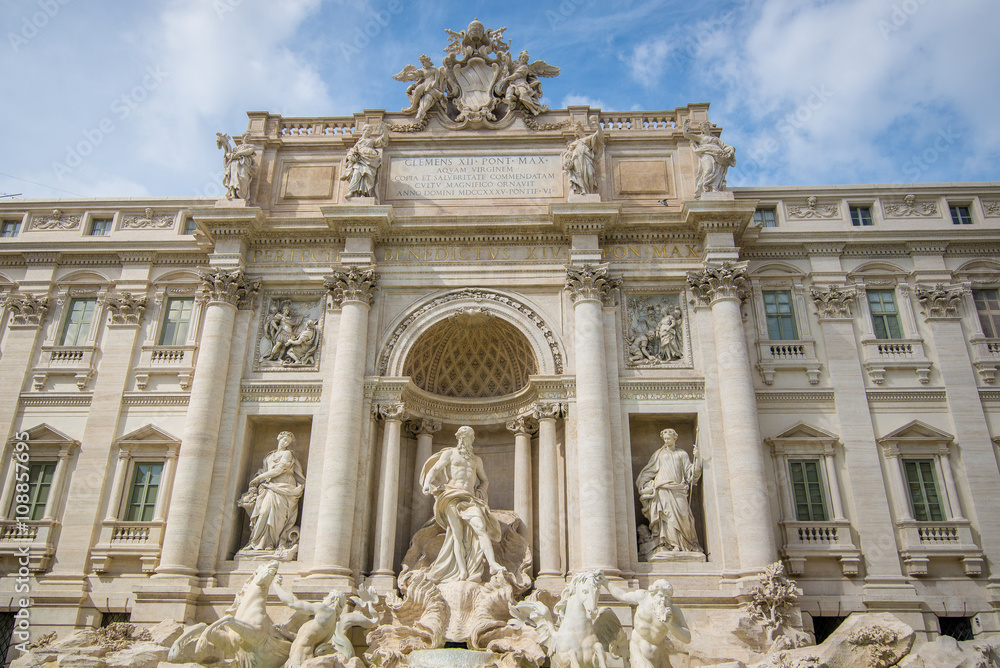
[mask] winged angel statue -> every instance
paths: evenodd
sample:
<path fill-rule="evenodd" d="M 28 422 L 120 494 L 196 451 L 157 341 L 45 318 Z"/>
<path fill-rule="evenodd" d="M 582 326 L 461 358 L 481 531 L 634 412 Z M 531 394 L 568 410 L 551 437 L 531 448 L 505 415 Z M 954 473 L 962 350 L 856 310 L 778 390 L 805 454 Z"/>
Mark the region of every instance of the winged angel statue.
<path fill-rule="evenodd" d="M 480 21 L 474 20 L 465 31 L 446 31 L 450 37 L 443 63 L 439 68 L 425 53 L 420 56 L 420 67 L 409 64 L 393 78 L 399 81 L 411 82 L 406 91 L 411 105 L 402 112 L 415 115 L 415 129 L 421 129 L 426 123 L 428 114 L 436 108 L 441 110 L 448 120 L 480 126 L 496 122 L 516 110 L 521 110 L 530 115 L 537 115 L 548 110 L 541 102 L 542 93 L 539 77 L 555 77 L 561 70 L 540 60 L 529 62 L 529 54 L 524 50 L 516 61 L 510 56 L 510 44 L 502 39 L 505 28 L 487 30 Z"/>

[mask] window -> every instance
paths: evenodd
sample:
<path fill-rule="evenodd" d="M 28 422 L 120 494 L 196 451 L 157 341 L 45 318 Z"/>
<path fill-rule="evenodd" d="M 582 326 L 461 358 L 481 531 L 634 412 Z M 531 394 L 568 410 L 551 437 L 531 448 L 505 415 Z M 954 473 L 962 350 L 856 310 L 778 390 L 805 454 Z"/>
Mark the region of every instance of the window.
<path fill-rule="evenodd" d="M 111 234 L 112 219 L 98 218 L 94 218 L 91 223 L 89 234 L 93 236 L 107 236 Z"/>
<path fill-rule="evenodd" d="M 777 223 L 775 213 L 775 209 L 771 208 L 767 208 L 765 209 L 757 209 L 754 214 L 753 219 L 754 224 L 763 227 L 776 227 Z"/>
<path fill-rule="evenodd" d="M 850 206 L 850 213 L 853 226 L 871 226 L 873 225 L 870 207 L 864 206 Z"/>
<path fill-rule="evenodd" d="M 815 638 L 818 645 L 827 639 L 847 618 L 846 616 L 813 616 L 812 619 Z"/>
<path fill-rule="evenodd" d="M 1000 338 L 1000 298 L 998 298 L 998 290 L 994 289 L 987 289 L 985 290 L 973 290 L 973 296 L 975 304 L 984 336 L 991 338 Z"/>
<path fill-rule="evenodd" d="M 15 237 L 18 235 L 20 227 L 20 221 L 14 220 L 4 220 L 0 225 L 0 237 Z"/>
<path fill-rule="evenodd" d="M 198 229 L 197 225 L 195 221 L 192 217 L 189 217 L 184 220 L 183 234 L 188 235 L 192 235 L 196 233 Z"/>
<path fill-rule="evenodd" d="M 131 620 L 131 614 L 128 612 L 102 612 L 100 626 L 102 628 L 106 628 L 115 623 L 121 623 L 128 624 Z"/>
<path fill-rule="evenodd" d="M 828 518 L 824 503 L 820 470 L 820 461 L 816 459 L 809 460 L 788 460 L 793 499 L 797 520 L 810 522 L 815 521 L 826 521 Z"/>
<path fill-rule="evenodd" d="M 791 293 L 790 291 L 764 291 L 763 295 L 769 340 L 797 340 L 798 338 L 794 317 Z"/>
<path fill-rule="evenodd" d="M 972 220 L 969 206 L 953 205 L 949 207 L 953 224 L 972 224 Z"/>
<path fill-rule="evenodd" d="M 879 339 L 898 339 L 903 338 L 898 313 L 895 302 L 893 290 L 868 290 L 867 294 L 875 336 Z"/>
<path fill-rule="evenodd" d="M 973 640 L 974 636 L 971 617 L 938 617 L 940 632 L 941 636 L 948 636 L 953 638 L 958 641 Z"/>
<path fill-rule="evenodd" d="M 32 522 L 43 518 L 47 502 L 50 495 L 51 487 L 57 462 L 31 462 L 29 466 L 27 485 L 27 503 L 23 504 L 19 502 L 10 508 L 12 518 L 16 512 L 17 516 L 25 517 Z M 27 512 L 19 512 L 24 510 L 23 506 L 27 506 Z"/>
<path fill-rule="evenodd" d="M 921 459 L 919 460 L 904 460 L 904 470 L 914 518 L 918 521 L 944 521 L 945 519 L 935 480 L 934 471 L 935 464 L 933 459 Z"/>
<path fill-rule="evenodd" d="M 64 325 L 60 346 L 74 346 L 83 345 L 87 338 L 96 307 L 96 299 L 71 299 L 69 306 L 69 312 Z"/>
<path fill-rule="evenodd" d="M 15 624 L 15 612 L 0 612 L 0 666 L 7 665 L 7 658 L 12 643 Z"/>
<path fill-rule="evenodd" d="M 158 489 L 160 482 L 163 466 L 163 462 L 137 462 L 134 467 L 134 473 L 124 520 L 128 521 L 147 522 L 153 519 Z"/>
<path fill-rule="evenodd" d="M 165 314 L 161 331 L 159 345 L 174 346 L 184 345 L 187 339 L 192 318 L 194 298 L 169 298 L 166 303 Z"/>

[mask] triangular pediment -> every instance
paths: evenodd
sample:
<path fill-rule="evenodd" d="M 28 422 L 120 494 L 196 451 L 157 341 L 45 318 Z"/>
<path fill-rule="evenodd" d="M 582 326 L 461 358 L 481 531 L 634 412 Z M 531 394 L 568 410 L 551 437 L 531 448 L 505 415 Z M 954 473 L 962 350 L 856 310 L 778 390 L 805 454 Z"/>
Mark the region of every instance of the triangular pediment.
<path fill-rule="evenodd" d="M 180 439 L 152 424 L 148 424 L 125 435 L 118 439 L 118 443 L 166 444 L 175 444 L 179 443 Z"/>
<path fill-rule="evenodd" d="M 767 440 L 782 440 L 786 441 L 797 440 L 813 440 L 817 439 L 827 441 L 835 441 L 840 440 L 838 436 L 813 425 L 800 421 L 785 431 Z"/>
<path fill-rule="evenodd" d="M 45 444 L 71 444 L 78 445 L 80 442 L 46 423 L 42 423 L 27 430 L 28 438 L 24 439 L 17 438 L 18 434 L 16 432 L 10 439 L 13 443 L 25 439 L 28 443 Z"/>
<path fill-rule="evenodd" d="M 879 439 L 880 442 L 896 442 L 900 441 L 921 442 L 949 442 L 953 440 L 954 436 L 938 429 L 919 420 L 914 420 L 887 434 Z"/>

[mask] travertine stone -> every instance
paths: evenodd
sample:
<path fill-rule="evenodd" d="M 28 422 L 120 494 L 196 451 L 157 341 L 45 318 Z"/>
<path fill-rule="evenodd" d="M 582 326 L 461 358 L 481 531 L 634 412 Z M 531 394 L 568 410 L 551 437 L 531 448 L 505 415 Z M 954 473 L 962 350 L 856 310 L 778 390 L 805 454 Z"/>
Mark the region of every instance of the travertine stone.
<path fill-rule="evenodd" d="M 533 414 L 539 425 L 539 492 L 538 496 L 539 538 L 539 554 L 538 577 L 559 576 L 562 571 L 559 535 L 559 481 L 556 422 L 561 415 L 561 406 L 556 403 L 539 402 L 535 405 Z"/>
<path fill-rule="evenodd" d="M 522 521 L 522 532 L 529 544 L 532 542 L 532 486 L 531 447 L 531 433 L 527 418 L 520 417 L 506 423 L 507 429 L 515 435 L 514 478 L 515 489 L 514 494 L 514 511 Z"/>
<path fill-rule="evenodd" d="M 387 584 L 391 587 L 393 583 L 396 527 L 398 512 L 398 498 L 400 466 L 400 445 L 402 422 L 405 416 L 403 403 L 379 405 L 379 413 L 384 421 L 384 435 L 382 447 L 382 466 L 379 480 L 378 513 L 376 519 L 376 546 L 373 579 L 377 586 Z"/>

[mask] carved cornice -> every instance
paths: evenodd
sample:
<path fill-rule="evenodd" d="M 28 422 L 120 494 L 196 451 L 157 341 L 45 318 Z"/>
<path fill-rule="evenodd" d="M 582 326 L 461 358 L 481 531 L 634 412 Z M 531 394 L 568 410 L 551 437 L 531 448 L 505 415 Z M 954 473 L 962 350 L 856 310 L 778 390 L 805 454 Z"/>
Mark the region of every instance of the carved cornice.
<path fill-rule="evenodd" d="M 851 318 L 850 307 L 856 296 L 856 290 L 852 288 L 842 288 L 836 285 L 832 285 L 825 289 L 811 288 L 811 295 L 820 318 Z"/>
<path fill-rule="evenodd" d="M 609 265 L 605 263 L 600 265 L 585 265 L 581 267 L 567 266 L 567 278 L 565 287 L 569 292 L 572 301 L 587 300 L 597 300 L 606 305 L 611 305 L 612 299 L 612 292 L 621 286 L 621 278 L 610 277 L 608 271 Z"/>
<path fill-rule="evenodd" d="M 139 325 L 147 307 L 147 297 L 143 296 L 138 298 L 134 297 L 130 292 L 124 291 L 116 295 L 110 296 L 107 301 L 107 305 L 109 312 L 109 325 Z"/>
<path fill-rule="evenodd" d="M 749 294 L 750 286 L 747 274 L 747 262 L 727 262 L 719 264 L 706 264 L 702 272 L 692 272 L 687 275 L 687 282 L 697 297 L 704 303 L 712 303 L 724 299 L 733 299 L 742 300 Z"/>
<path fill-rule="evenodd" d="M 11 313 L 11 325 L 41 325 L 49 309 L 49 299 L 47 295 L 39 298 L 29 294 L 23 295 L 9 295 L 4 300 L 3 305 Z"/>
<path fill-rule="evenodd" d="M 969 289 L 969 286 L 946 286 L 939 283 L 930 288 L 919 285 L 915 286 L 915 292 L 918 302 L 922 308 L 925 318 L 951 318 L 958 317 L 958 308 Z"/>
<path fill-rule="evenodd" d="M 242 269 L 229 271 L 220 268 L 201 270 L 201 276 L 203 283 L 203 288 L 210 302 L 221 302 L 231 304 L 242 310 L 249 309 L 260 287 L 260 279 L 251 279 L 246 277 Z"/>
<path fill-rule="evenodd" d="M 360 302 L 368 306 L 373 303 L 378 281 L 378 276 L 373 267 L 350 266 L 345 269 L 334 271 L 333 275 L 324 282 L 325 287 L 329 290 L 332 299 L 337 308 L 342 307 L 345 302 Z"/>

